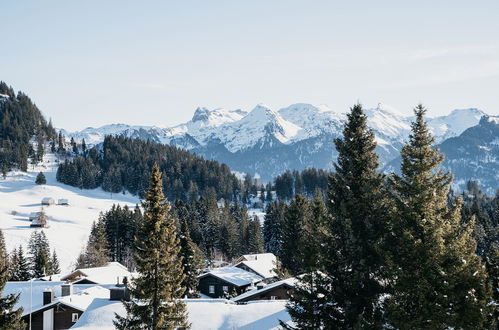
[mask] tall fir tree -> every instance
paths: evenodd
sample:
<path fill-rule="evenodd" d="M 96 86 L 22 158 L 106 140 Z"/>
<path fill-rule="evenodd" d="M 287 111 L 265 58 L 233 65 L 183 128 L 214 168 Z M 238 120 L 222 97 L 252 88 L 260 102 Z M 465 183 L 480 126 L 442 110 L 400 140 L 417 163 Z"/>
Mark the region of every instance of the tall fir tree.
<path fill-rule="evenodd" d="M 202 252 L 196 244 L 191 240 L 186 218 L 183 218 L 180 222 L 180 233 L 179 237 L 180 241 L 180 253 L 183 263 L 184 278 L 181 285 L 185 290 L 186 297 L 193 298 L 200 297 L 197 288 L 199 282 L 197 277 L 202 271 L 205 265 Z"/>
<path fill-rule="evenodd" d="M 32 276 L 36 278 L 42 277 L 49 274 L 51 269 L 50 260 L 50 254 L 49 243 L 43 230 L 33 232 L 28 243 L 29 259 Z"/>
<path fill-rule="evenodd" d="M 170 205 L 166 200 L 163 193 L 163 185 L 159 167 L 155 163 L 150 178 L 149 189 L 145 194 L 145 199 L 143 203 L 144 219 L 139 225 L 135 240 L 135 258 L 139 275 L 132 283 L 130 289 L 132 300 L 124 303 L 127 315 L 123 317 L 116 315 L 115 326 L 119 329 L 169 329 L 188 328 L 186 305 L 181 299 L 185 291 L 181 285 L 184 278 L 182 267 L 182 260 L 179 256 L 180 250 L 179 240 L 176 232 L 175 221 L 170 209 Z"/>
<path fill-rule="evenodd" d="M 248 251 L 253 254 L 258 253 L 264 253 L 264 243 L 263 239 L 261 226 L 259 218 L 256 215 L 250 219 L 248 230 Z"/>
<path fill-rule="evenodd" d="M 11 262 L 10 277 L 9 281 L 28 281 L 30 278 L 30 271 L 29 267 L 28 262 L 25 256 L 21 245 L 12 252 Z"/>
<path fill-rule="evenodd" d="M 50 261 L 50 271 L 49 269 L 48 275 L 52 275 L 61 273 L 59 261 L 56 252 L 54 248 Z"/>
<path fill-rule="evenodd" d="M 8 330 L 13 329 L 24 329 L 25 325 L 21 318 L 23 312 L 23 308 L 15 309 L 14 308 L 19 299 L 19 294 L 15 295 L 11 294 L 3 296 L 2 292 L 9 277 L 8 258 L 3 233 L 0 229 L 0 329 L 4 329 Z"/>
<path fill-rule="evenodd" d="M 286 209 L 286 204 L 281 201 L 276 201 L 267 204 L 264 220 L 263 234 L 264 238 L 264 246 L 266 251 L 274 254 L 280 258 L 281 253 L 282 237 L 282 230 Z"/>
<path fill-rule="evenodd" d="M 388 246 L 392 246 L 390 265 L 392 287 L 391 292 L 385 302 L 389 324 L 399 329 L 481 329 L 487 316 L 490 293 L 485 268 L 480 259 L 475 253 L 476 243 L 471 234 L 474 225 L 472 221 L 462 225 L 460 214 L 461 203 L 459 199 L 449 208 L 447 196 L 452 179 L 451 175 L 442 171 L 439 167 L 443 160 L 443 156 L 438 149 L 432 147 L 434 140 L 424 119 L 426 110 L 421 104 L 414 109 L 416 116 L 408 142 L 401 151 L 401 175 L 392 175 L 389 182 L 395 205 L 391 223 L 393 233 Z"/>
<path fill-rule="evenodd" d="M 88 241 L 84 251 L 79 256 L 76 264 L 76 268 L 82 268 L 101 267 L 106 265 L 110 260 L 110 252 L 108 246 L 109 246 L 106 234 L 106 231 L 104 222 L 101 217 L 97 222 L 93 223 Z"/>
<path fill-rule="evenodd" d="M 374 133 L 367 126 L 367 117 L 364 113 L 361 104 L 352 107 L 343 130 L 343 137 L 334 140 L 338 153 L 337 163 L 334 164 L 335 171 L 329 178 L 329 216 L 325 225 L 327 235 L 319 267 L 323 275 L 312 278 L 316 296 L 321 297 L 322 303 L 312 301 L 306 297 L 294 306 L 294 318 L 298 325 L 340 329 L 374 329 L 382 327 L 383 321 L 380 299 L 385 290 L 383 283 L 384 258 L 381 246 L 386 229 L 385 216 L 387 205 L 383 187 L 384 176 L 378 172 L 378 157 L 375 151 L 376 146 Z M 320 204 L 316 206 L 317 213 L 322 213 Z M 310 306 L 316 305 L 317 309 L 311 311 Z M 300 304 L 304 306 L 300 313 Z"/>

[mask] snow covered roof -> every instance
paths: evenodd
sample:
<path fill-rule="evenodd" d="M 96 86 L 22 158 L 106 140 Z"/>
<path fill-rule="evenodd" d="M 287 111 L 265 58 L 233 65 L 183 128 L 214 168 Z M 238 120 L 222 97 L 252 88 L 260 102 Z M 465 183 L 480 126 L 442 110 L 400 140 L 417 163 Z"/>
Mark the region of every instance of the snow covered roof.
<path fill-rule="evenodd" d="M 237 302 L 245 299 L 268 291 L 276 288 L 282 285 L 286 285 L 292 287 L 294 287 L 297 281 L 297 279 L 293 278 L 290 278 L 286 279 L 269 284 L 264 287 L 259 289 L 255 288 L 240 295 L 233 298 L 231 300 Z"/>
<path fill-rule="evenodd" d="M 265 278 L 270 278 L 275 276 L 274 268 L 276 267 L 276 260 L 277 262 L 276 256 L 272 253 L 264 253 L 260 254 L 252 254 L 244 255 L 236 261 L 235 268 L 241 265 L 245 265 L 256 273 Z"/>
<path fill-rule="evenodd" d="M 42 202 L 46 203 L 49 202 L 54 202 L 54 199 L 51 197 L 44 197 L 42 200 Z"/>
<path fill-rule="evenodd" d="M 124 277 L 127 277 L 129 281 L 133 274 L 128 271 L 126 267 L 117 262 L 110 262 L 105 266 L 101 267 L 77 269 L 70 273 L 60 277 L 61 281 L 69 280 L 77 283 L 84 280 L 92 282 L 98 284 L 114 284 L 121 283 Z M 58 275 L 52 275 L 53 278 Z"/>
<path fill-rule="evenodd" d="M 66 282 L 58 281 L 32 281 L 32 292 L 31 296 L 32 300 L 32 310 L 37 310 L 43 306 L 43 292 L 49 290 L 53 292 L 55 297 L 62 297 L 61 286 Z M 4 297 L 10 294 L 19 294 L 19 300 L 15 306 L 16 309 L 20 307 L 24 308 L 24 314 L 29 313 L 30 307 L 30 288 L 31 286 L 29 281 L 17 281 L 15 282 L 7 282 L 2 293 Z M 73 296 L 85 290 L 97 286 L 94 284 L 78 284 L 73 286 Z"/>
<path fill-rule="evenodd" d="M 69 306 L 84 312 L 87 308 L 92 302 L 96 298 L 105 298 L 109 299 L 110 294 L 109 289 L 98 286 L 93 286 L 78 292 L 78 293 L 70 295 L 56 298 L 50 303 L 45 305 L 41 304 L 32 309 L 32 314 L 38 310 L 61 303 L 67 306 Z M 23 316 L 30 313 L 30 309 L 24 309 Z"/>
<path fill-rule="evenodd" d="M 242 305 L 235 304 L 230 301 L 222 299 L 185 299 L 187 307 L 189 321 L 193 330 L 221 329 L 225 330 L 234 329 L 279 329 L 279 319 L 290 324 L 291 318 L 286 310 L 286 301 L 275 301 L 253 302 Z M 113 322 L 116 313 L 122 316 L 126 314 L 122 303 L 118 301 L 111 301 L 107 299 L 102 299 L 96 298 L 88 307 L 85 313 L 82 314 L 77 322 L 73 325 L 72 329 L 87 330 L 99 329 L 100 330 L 114 330 Z"/>
<path fill-rule="evenodd" d="M 251 284 L 257 282 L 262 281 L 263 277 L 236 267 L 223 267 L 214 269 L 206 273 L 199 275 L 198 278 L 203 278 L 210 275 L 235 285 L 239 287 Z"/>

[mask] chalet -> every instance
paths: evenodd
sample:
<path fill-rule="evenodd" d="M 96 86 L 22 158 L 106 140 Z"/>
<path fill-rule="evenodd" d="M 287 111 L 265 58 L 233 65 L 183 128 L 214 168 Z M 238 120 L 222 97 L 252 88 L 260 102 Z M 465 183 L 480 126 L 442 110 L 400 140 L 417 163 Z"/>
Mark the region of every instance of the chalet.
<path fill-rule="evenodd" d="M 272 253 L 264 253 L 260 254 L 252 254 L 244 255 L 235 261 L 234 266 L 245 270 L 253 273 L 267 279 L 273 278 L 276 275 L 274 271 L 277 261 L 276 256 Z"/>
<path fill-rule="evenodd" d="M 69 203 L 68 199 L 58 199 L 58 203 L 56 204 L 65 206 L 69 205 Z"/>
<path fill-rule="evenodd" d="M 44 197 L 41 202 L 42 205 L 44 205 L 48 206 L 53 205 L 55 204 L 55 200 L 53 198 L 49 197 Z"/>
<path fill-rule="evenodd" d="M 26 329 L 41 330 L 55 330 L 71 328 L 95 298 L 109 298 L 109 290 L 99 286 L 93 286 L 82 291 L 77 294 L 73 294 L 72 284 L 63 284 L 61 287 L 61 297 L 54 297 L 54 291 L 46 289 L 43 293 L 43 304 L 34 306 L 25 309 L 22 317 L 26 325 Z"/>
<path fill-rule="evenodd" d="M 117 262 L 109 262 L 106 266 L 100 267 L 77 269 L 70 273 L 59 277 L 59 281 L 67 281 L 76 284 L 120 284 L 131 279 L 133 273 L 129 272 L 126 267 Z M 57 279 L 58 275 L 52 275 L 53 279 Z"/>
<path fill-rule="evenodd" d="M 39 218 L 37 217 L 43 213 L 40 211 L 38 212 L 32 212 L 29 216 L 29 220 L 32 221 L 37 218 Z"/>
<path fill-rule="evenodd" d="M 44 228 L 48 226 L 48 218 L 44 211 L 43 210 L 39 212 L 37 212 L 37 216 L 32 218 L 30 217 L 31 222 L 30 227 L 39 227 Z"/>
<path fill-rule="evenodd" d="M 263 280 L 263 277 L 256 274 L 237 267 L 223 267 L 219 268 L 216 268 L 198 276 L 199 281 L 198 290 L 203 294 L 213 298 L 226 297 L 234 293 L 238 295 L 242 293 L 250 286 Z"/>
<path fill-rule="evenodd" d="M 295 278 L 290 278 L 284 280 L 278 281 L 270 284 L 260 283 L 259 282 L 255 288 L 233 298 L 232 297 L 232 301 L 239 303 L 244 303 L 249 301 L 262 300 L 289 300 L 290 295 L 294 292 L 294 288 L 297 281 Z"/>

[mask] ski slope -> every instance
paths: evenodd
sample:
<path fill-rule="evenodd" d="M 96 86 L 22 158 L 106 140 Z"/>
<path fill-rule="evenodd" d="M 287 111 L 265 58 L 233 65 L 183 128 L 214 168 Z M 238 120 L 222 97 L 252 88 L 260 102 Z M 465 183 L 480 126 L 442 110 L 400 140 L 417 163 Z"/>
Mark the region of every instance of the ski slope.
<path fill-rule="evenodd" d="M 99 188 L 92 190 L 84 190 L 66 185 L 56 181 L 57 160 L 54 154 L 47 154 L 44 158 L 42 163 L 35 166 L 29 165 L 28 172 L 13 171 L 9 172 L 6 179 L 0 178 L 0 228 L 4 234 L 7 248 L 9 252 L 21 244 L 25 252 L 30 235 L 37 230 L 43 230 L 48 238 L 51 250 L 55 249 L 58 256 L 62 273 L 69 271 L 87 241 L 93 221 L 97 220 L 100 212 L 108 211 L 114 203 L 118 203 L 123 206 L 135 207 L 139 201 L 138 197 L 128 194 L 113 194 L 106 192 Z M 56 201 L 61 198 L 69 200 L 69 206 L 52 205 L 44 208 L 49 220 L 49 228 L 31 228 L 28 217 L 32 212 L 41 211 L 41 200 L 45 197 L 52 197 Z M 46 185 L 35 185 L 36 176 L 40 171 L 44 172 L 47 180 Z"/>

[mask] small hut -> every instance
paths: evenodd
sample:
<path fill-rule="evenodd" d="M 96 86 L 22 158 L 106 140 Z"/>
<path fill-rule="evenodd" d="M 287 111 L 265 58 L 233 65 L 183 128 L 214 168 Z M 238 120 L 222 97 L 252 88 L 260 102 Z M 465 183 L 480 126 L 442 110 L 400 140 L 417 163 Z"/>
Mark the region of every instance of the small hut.
<path fill-rule="evenodd" d="M 30 227 L 37 227 L 46 228 L 48 225 L 48 218 L 44 211 L 43 210 L 39 212 L 37 213 L 39 213 L 37 217 L 33 219 L 31 224 Z"/>
<path fill-rule="evenodd" d="M 39 217 L 39 215 L 43 212 L 32 212 L 29 216 L 29 221 L 32 221 Z"/>
<path fill-rule="evenodd" d="M 51 197 L 44 197 L 42 200 L 41 204 L 44 205 L 48 206 L 53 205 L 55 204 L 55 200 Z"/>
<path fill-rule="evenodd" d="M 69 203 L 68 199 L 58 199 L 58 205 L 65 205 L 65 206 L 69 205 Z"/>

